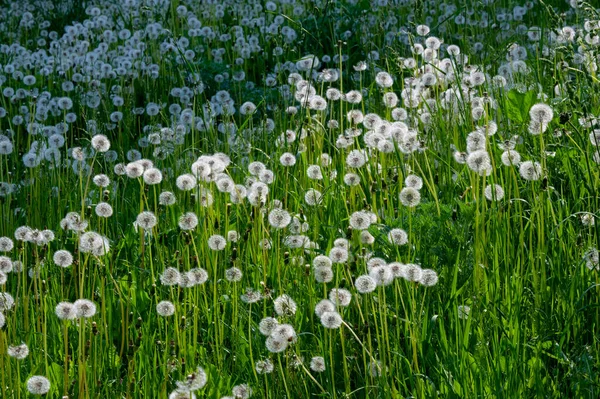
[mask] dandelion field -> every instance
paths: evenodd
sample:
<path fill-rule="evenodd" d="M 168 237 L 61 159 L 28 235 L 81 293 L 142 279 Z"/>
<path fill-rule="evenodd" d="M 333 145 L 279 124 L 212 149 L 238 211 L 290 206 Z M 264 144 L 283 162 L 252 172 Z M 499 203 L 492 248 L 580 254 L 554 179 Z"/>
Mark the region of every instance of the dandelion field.
<path fill-rule="evenodd" d="M 553 0 L 411 1 L 407 0 L 291 1 L 92 0 L 88 2 L 31 0 L 0 4 L 0 398 L 335 398 L 595 398 L 600 396 L 599 286 L 600 136 L 600 9 L 592 2 Z"/>

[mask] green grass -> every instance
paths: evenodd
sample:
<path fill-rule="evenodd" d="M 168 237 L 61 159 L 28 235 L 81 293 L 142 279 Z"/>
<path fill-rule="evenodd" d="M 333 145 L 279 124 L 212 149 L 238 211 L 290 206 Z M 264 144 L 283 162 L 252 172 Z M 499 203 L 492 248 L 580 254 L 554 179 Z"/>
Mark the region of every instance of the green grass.
<path fill-rule="evenodd" d="M 519 22 L 460 25 L 455 18 L 472 9 L 473 18 L 495 17 L 520 4 L 515 1 L 477 2 L 452 1 L 457 8 L 444 14 L 435 1 L 377 6 L 368 2 L 297 2 L 304 10 L 278 2 L 276 11 L 259 10 L 248 3 L 225 2 L 223 17 L 217 5 L 173 0 L 165 6 L 104 1 L 100 19 L 89 6 L 64 12 L 41 1 L 29 9 L 36 23 L 28 28 L 21 23 L 24 7 L 1 6 L 0 16 L 2 44 L 21 43 L 22 52 L 0 48 L 1 88 L 36 90 L 23 98 L 0 94 L 0 105 L 7 113 L 0 120 L 0 142 L 9 141 L 14 149 L 0 154 L 0 237 L 10 237 L 15 246 L 1 255 L 0 270 L 12 268 L 0 290 L 14 298 L 14 307 L 0 301 L 5 324 L 0 330 L 0 398 L 30 398 L 27 382 L 34 375 L 47 377 L 51 385 L 47 397 L 92 398 L 168 397 L 201 366 L 208 382 L 192 393 L 199 398 L 220 398 L 238 393 L 248 384 L 254 397 L 387 398 L 596 398 L 599 390 L 599 340 L 598 223 L 600 157 L 589 136 L 596 127 L 583 120 L 600 115 L 599 79 L 590 62 L 598 57 L 597 45 L 586 43 L 584 24 L 599 20 L 597 10 L 583 4 L 576 12 L 564 2 L 535 2 Z M 359 294 L 354 282 L 380 259 L 387 274 L 414 264 L 434 270 L 439 278 L 432 287 L 397 276 L 368 293 Z M 478 149 L 489 154 L 489 174 L 484 177 L 456 159 L 456 151 L 466 151 L 470 134 L 494 121 L 499 130 Z M 252 191 L 251 162 L 261 162 L 273 174 L 266 197 L 237 198 L 218 189 L 217 173 Z M 303 106 L 294 95 L 303 89 L 288 81 L 296 63 L 312 54 L 322 63 L 300 74 L 328 104 L 322 111 Z M 76 116 L 63 131 L 58 163 L 44 157 L 36 167 L 26 167 L 22 156 L 49 141 L 42 131 L 65 121 L 70 112 Z M 61 38 L 77 21 L 89 29 L 72 40 L 61 39 L 65 54 L 54 53 L 55 64 L 24 65 L 20 55 L 42 48 L 50 55 L 53 29 Z M 197 159 L 214 160 L 213 154 L 229 159 L 225 167 L 186 191 L 177 188 L 176 177 L 190 173 Z M 344 322 L 327 329 L 314 309 L 335 287 L 352 293 L 350 304 L 334 308 Z M 115 165 L 131 163 L 130 150 L 151 161 L 164 177 L 157 185 L 116 172 Z M 391 129 L 348 120 L 352 109 L 391 123 L 395 114 L 381 99 L 394 91 L 408 117 Z M 410 49 L 426 41 L 416 31 L 429 15 L 430 35 L 443 39 L 447 68 Z M 537 180 L 526 180 L 517 166 L 504 166 L 502 145 L 518 134 L 513 144 L 522 161 L 538 161 L 543 171 Z M 268 316 L 294 328 L 294 334 L 286 335 L 282 352 L 269 351 L 259 323 Z M 340 246 L 340 238 L 348 241 L 348 260 L 332 264 L 325 282 L 318 282 L 312 260 Z M 527 50 L 526 72 L 510 74 L 505 85 L 495 85 L 493 78 L 508 65 L 507 56 L 514 42 Z M 93 317 L 62 320 L 54 313 L 58 303 L 89 299 L 97 306 Z M 107 38 L 106 29 L 149 32 L 156 21 L 165 29 L 144 37 L 132 63 L 122 62 L 136 40 Z M 550 105 L 554 115 L 543 134 L 530 134 L 530 108 L 537 103 Z M 164 284 L 168 267 L 182 272 L 204 269 L 209 277 L 199 285 Z M 74 46 L 86 40 L 89 50 L 100 48 L 94 67 L 66 63 Z M 416 107 L 404 104 L 413 79 L 421 79 L 425 71 L 437 74 L 438 83 L 420 90 Z M 409 175 L 421 177 L 420 203 L 405 207 L 400 194 Z M 244 19 L 256 16 L 295 30 L 295 39 L 257 28 Z M 92 231 L 108 239 L 104 254 L 86 252 L 79 241 L 83 233 Z M 197 36 L 176 9 L 182 4 L 216 34 Z M 53 231 L 54 239 L 38 243 L 14 238 L 18 227 Z M 283 230 L 271 226 L 268 215 L 275 207 L 287 210 L 294 221 Z M 329 88 L 363 93 L 361 103 L 326 99 Z M 71 110 L 45 106 L 43 91 L 74 100 Z M 349 227 L 353 213 L 367 210 L 374 218 L 364 232 Z M 105 134 L 116 161 L 92 149 L 92 137 Z M 88 223 L 82 232 L 60 227 L 69 211 Z M 151 230 L 133 225 L 142 211 L 152 211 L 158 222 Z M 235 112 L 211 114 L 222 93 L 228 92 Z M 259 48 L 244 58 L 234 40 L 238 32 Z M 353 149 L 369 153 L 364 165 L 354 169 L 346 158 Z M 407 231 L 408 245 L 393 245 L 387 234 L 396 227 Z M 573 41 L 560 42 L 554 33 L 565 25 L 578 29 Z M 73 265 L 57 266 L 53 254 L 64 249 L 73 253 Z M 177 224 L 187 211 L 198 217 L 197 227 L 186 231 Z M 30 352 L 23 360 L 8 355 L 9 346 L 25 343 Z M 378 72 L 389 71 L 395 84 L 383 89 L 375 80 Z M 162 300 L 174 303 L 174 315 L 160 317 L 156 307 Z M 209 249 L 209 238 L 215 234 L 228 238 L 223 250 Z M 341 78 L 327 83 L 315 74 L 334 67 Z M 389 151 L 373 145 L 373 129 L 392 144 Z M 97 203 L 110 203 L 113 215 L 105 219 L 96 214 Z M 464 86 L 477 70 L 488 74 L 481 85 Z M 31 87 L 5 66 L 12 66 L 37 80 Z M 542 31 L 539 43 L 527 39 L 527 29 L 535 25 Z M 504 194 L 486 198 L 485 186 L 499 184 Z M 244 116 L 238 108 L 248 100 L 256 104 L 256 112 Z M 161 205 L 159 196 L 166 191 L 174 193 L 176 204 Z M 283 294 L 295 301 L 288 312 L 277 308 Z M 184 45 L 173 46 L 184 36 L 196 55 L 187 60 Z M 323 195 L 316 206 L 304 197 L 311 188 Z M 462 57 L 447 56 L 444 46 L 459 45 Z M 85 167 L 72 156 L 76 146 L 83 148 Z M 111 184 L 99 188 L 93 178 L 106 174 Z M 285 167 L 279 158 L 290 152 L 297 162 Z M 157 115 L 134 110 L 159 103 Z M 312 357 L 323 357 L 324 371 L 310 365 Z M 358 174 L 358 185 L 343 182 L 347 173 Z M 173 96 L 172 88 L 185 88 L 184 99 Z M 369 68 L 359 73 L 353 66 L 365 60 Z M 99 62 L 111 64 L 115 74 L 104 72 Z M 322 179 L 308 176 L 320 164 Z M 121 121 L 111 123 L 111 113 L 122 112 Z M 62 88 L 65 81 L 75 82 L 72 92 Z M 87 103 L 96 94 L 100 101 L 96 108 Z M 344 139 L 353 127 L 362 134 Z M 228 32 L 234 39 L 220 41 L 219 36 Z M 232 79 L 242 70 L 244 81 Z M 414 132 L 414 142 L 402 141 Z M 230 277 L 239 268 L 241 279 Z M 247 301 L 257 292 L 259 301 Z"/>

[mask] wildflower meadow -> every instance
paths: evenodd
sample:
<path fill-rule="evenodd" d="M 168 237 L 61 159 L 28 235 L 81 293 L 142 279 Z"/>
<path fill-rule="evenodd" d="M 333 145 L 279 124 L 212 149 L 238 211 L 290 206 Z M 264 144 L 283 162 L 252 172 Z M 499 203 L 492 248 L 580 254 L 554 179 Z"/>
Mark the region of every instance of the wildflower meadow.
<path fill-rule="evenodd" d="M 600 398 L 600 252 L 600 76 L 600 4 L 594 0 L 269 0 L 18 0 L 0 2 L 0 398 L 167 398 L 171 399 L 322 398 Z"/>

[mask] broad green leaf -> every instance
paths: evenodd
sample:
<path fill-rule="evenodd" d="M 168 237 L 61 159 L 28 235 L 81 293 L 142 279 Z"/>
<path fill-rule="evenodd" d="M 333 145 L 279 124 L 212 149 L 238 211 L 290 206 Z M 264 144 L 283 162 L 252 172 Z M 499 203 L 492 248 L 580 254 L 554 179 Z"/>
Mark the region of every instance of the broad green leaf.
<path fill-rule="evenodd" d="M 528 116 L 529 110 L 536 100 L 536 95 L 535 91 L 528 91 L 525 93 L 521 93 L 515 89 L 511 89 L 507 94 L 506 107 L 505 111 L 507 116 L 511 121 L 519 123 L 524 123 L 528 121 Z"/>

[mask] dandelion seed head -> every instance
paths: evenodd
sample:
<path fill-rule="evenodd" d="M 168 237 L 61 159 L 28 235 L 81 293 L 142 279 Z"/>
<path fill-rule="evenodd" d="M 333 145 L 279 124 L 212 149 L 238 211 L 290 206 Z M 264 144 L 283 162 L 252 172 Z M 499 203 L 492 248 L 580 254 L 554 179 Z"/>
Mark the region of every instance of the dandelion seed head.
<path fill-rule="evenodd" d="M 467 152 L 470 153 L 481 150 L 485 150 L 486 146 L 486 136 L 482 133 L 478 131 L 470 133 L 467 137 Z"/>
<path fill-rule="evenodd" d="M 290 296 L 286 294 L 282 294 L 274 300 L 274 304 L 275 312 L 280 316 L 288 316 L 296 314 L 297 307 L 296 303 Z"/>
<path fill-rule="evenodd" d="M 113 168 L 113 170 L 115 174 L 120 176 L 122 175 L 126 175 L 127 173 L 127 167 L 125 164 L 121 163 L 117 163 Z"/>
<path fill-rule="evenodd" d="M 360 242 L 364 245 L 370 245 L 374 244 L 375 240 L 375 237 L 370 233 L 366 230 L 364 230 L 360 232 Z"/>
<path fill-rule="evenodd" d="M 394 280 L 394 276 L 390 268 L 386 264 L 381 266 L 377 266 L 373 267 L 369 270 L 369 276 L 375 281 L 378 286 L 386 286 L 391 284 Z"/>
<path fill-rule="evenodd" d="M 18 360 L 22 360 L 26 358 L 29 354 L 29 350 L 28 346 L 24 343 L 21 343 L 23 344 L 13 346 L 9 346 L 7 352 L 9 356 Z"/>
<path fill-rule="evenodd" d="M 157 313 L 161 316 L 165 317 L 170 316 L 172 316 L 175 312 L 175 307 L 173 303 L 169 301 L 164 300 L 164 301 L 159 302 L 156 306 Z"/>
<path fill-rule="evenodd" d="M 69 267 L 73 262 L 73 256 L 69 251 L 65 250 L 59 250 L 54 253 L 53 258 L 54 263 L 58 266 L 63 267 Z"/>
<path fill-rule="evenodd" d="M 150 230 L 154 227 L 156 226 L 157 222 L 158 222 L 156 217 L 153 212 L 147 211 L 143 211 L 137 216 L 136 220 L 137 226 L 138 226 L 145 230 Z"/>
<path fill-rule="evenodd" d="M 208 279 L 208 274 L 206 270 L 202 268 L 195 268 L 191 269 L 187 272 L 185 274 L 187 278 L 191 285 L 201 285 L 205 283 Z"/>
<path fill-rule="evenodd" d="M 176 179 L 176 185 L 178 189 L 183 191 L 187 191 L 191 190 L 197 186 L 197 181 L 195 176 L 191 174 L 185 174 L 178 176 Z"/>
<path fill-rule="evenodd" d="M 165 191 L 160 193 L 159 198 L 159 204 L 165 206 L 170 206 L 175 204 L 176 202 L 176 197 L 172 192 L 168 191 Z"/>
<path fill-rule="evenodd" d="M 195 179 L 192 181 L 196 182 L 196 178 L 203 180 L 207 180 L 210 175 L 211 175 L 212 169 L 208 163 L 204 161 L 198 160 L 192 164 L 191 167 L 192 175 L 186 174 L 181 176 L 191 176 Z M 178 187 L 182 190 L 186 190 L 190 188 L 181 188 L 178 183 Z M 186 184 L 186 182 L 181 184 Z"/>
<path fill-rule="evenodd" d="M 260 181 L 266 184 L 271 184 L 273 183 L 275 179 L 275 175 L 273 171 L 267 169 L 260 173 L 259 178 Z"/>
<path fill-rule="evenodd" d="M 329 291 L 329 298 L 331 302 L 338 306 L 346 307 L 350 304 L 352 297 L 351 292 L 345 289 L 341 288 L 335 288 Z"/>
<path fill-rule="evenodd" d="M 261 360 L 257 361 L 255 365 L 255 369 L 258 374 L 269 374 L 273 372 L 274 370 L 274 366 L 271 360 L 267 359 L 265 360 Z"/>
<path fill-rule="evenodd" d="M 272 317 L 264 317 L 259 323 L 259 329 L 260 333 L 268 337 L 279 324 L 278 320 Z"/>
<path fill-rule="evenodd" d="M 191 212 L 187 212 L 180 217 L 178 221 L 178 225 L 180 229 L 188 231 L 191 230 L 195 229 L 198 224 L 198 218 L 195 213 Z"/>
<path fill-rule="evenodd" d="M 591 270 L 600 270 L 600 250 L 599 252 L 597 248 L 592 247 L 587 250 L 586 251 L 583 256 L 583 259 L 586 263 L 586 267 Z"/>
<path fill-rule="evenodd" d="M 175 390 L 169 394 L 169 399 L 197 399 L 196 395 L 190 392 L 183 391 L 179 390 Z"/>
<path fill-rule="evenodd" d="M 164 270 L 163 274 L 161 274 L 160 279 L 161 283 L 168 286 L 177 285 L 179 282 L 181 277 L 180 272 L 176 269 L 172 267 L 169 267 Z"/>
<path fill-rule="evenodd" d="M 58 318 L 62 320 L 72 320 L 77 318 L 77 311 L 73 303 L 65 302 L 59 302 L 55 308 L 55 312 Z"/>
<path fill-rule="evenodd" d="M 422 270 L 420 266 L 415 264 L 406 264 L 403 273 L 403 277 L 408 281 L 414 282 L 418 282 L 421 280 L 422 274 Z"/>
<path fill-rule="evenodd" d="M 288 362 L 289 367 L 293 369 L 297 369 L 301 367 L 304 363 L 304 358 L 303 356 L 299 356 L 294 353 L 291 353 L 291 355 L 289 359 L 289 364 Z"/>
<path fill-rule="evenodd" d="M 0 140 L 0 155 L 8 155 L 12 153 L 13 153 L 14 146 L 10 140 Z"/>
<path fill-rule="evenodd" d="M 506 166 L 514 166 L 519 165 L 521 161 L 521 157 L 519 153 L 517 151 L 513 150 L 505 150 L 501 155 L 501 162 Z"/>
<path fill-rule="evenodd" d="M 0 272 L 6 273 L 10 273 L 13 269 L 13 263 L 11 259 L 9 257 L 5 256 L 0 256 Z"/>
<path fill-rule="evenodd" d="M 324 255 L 319 255 L 314 258 L 312 263 L 314 267 L 331 267 L 332 265 L 331 259 Z"/>
<path fill-rule="evenodd" d="M 212 250 L 217 251 L 221 251 L 225 249 L 227 242 L 225 238 L 223 236 L 214 234 L 208 238 L 208 247 Z"/>
<path fill-rule="evenodd" d="M 130 178 L 137 178 L 143 175 L 144 169 L 143 165 L 138 161 L 128 163 L 125 167 L 125 171 L 126 175 Z"/>
<path fill-rule="evenodd" d="M 276 338 L 272 337 L 274 336 L 269 336 L 266 340 L 265 344 L 268 351 L 272 353 L 278 353 L 282 352 L 286 350 L 289 344 L 287 340 L 286 339 Z"/>
<path fill-rule="evenodd" d="M 323 176 L 321 168 L 319 165 L 309 165 L 307 169 L 307 175 L 309 179 L 318 180 L 322 180 Z"/>
<path fill-rule="evenodd" d="M 484 190 L 484 196 L 485 196 L 487 200 L 492 201 L 496 200 L 497 201 L 501 200 L 504 196 L 504 192 L 503 188 L 499 185 L 497 184 L 493 184 L 495 185 L 487 185 Z"/>
<path fill-rule="evenodd" d="M 336 312 L 329 311 L 331 312 L 324 312 L 320 317 L 321 324 L 326 328 L 331 329 L 335 329 L 339 328 L 342 324 L 343 321 L 340 315 Z"/>
<path fill-rule="evenodd" d="M 98 249 L 103 246 L 103 242 L 102 237 L 100 234 L 93 232 L 86 232 L 80 236 L 79 243 L 79 250 L 84 253 L 89 253 L 94 251 Z"/>
<path fill-rule="evenodd" d="M 241 300 L 245 303 L 250 304 L 255 303 L 260 301 L 263 297 L 260 291 L 257 291 L 250 288 L 246 288 L 245 292 L 240 297 Z M 264 334 L 267 335 L 269 334 Z"/>
<path fill-rule="evenodd" d="M 354 104 L 358 104 L 362 101 L 363 97 L 361 93 L 359 91 L 355 90 L 350 90 L 352 91 L 348 91 L 345 95 L 345 100 L 349 103 Z"/>
<path fill-rule="evenodd" d="M 539 135 L 543 133 L 547 130 L 548 126 L 548 124 L 546 123 L 542 123 L 537 121 L 531 120 L 528 126 L 528 132 L 532 135 Z"/>
<path fill-rule="evenodd" d="M 296 157 L 292 154 L 288 152 L 281 154 L 279 161 L 280 160 L 281 166 L 285 166 L 287 167 L 292 166 L 296 164 Z"/>
<path fill-rule="evenodd" d="M 162 182 L 163 178 L 162 172 L 158 169 L 153 167 L 144 171 L 143 175 L 143 179 L 145 183 L 149 185 L 153 185 L 158 184 Z"/>
<path fill-rule="evenodd" d="M 348 122 L 349 122 L 356 125 L 362 123 L 364 119 L 364 117 L 363 113 L 359 110 L 352 110 L 347 113 L 347 118 Z"/>
<path fill-rule="evenodd" d="M 257 108 L 255 104 L 249 101 L 247 101 L 241 105 L 239 109 L 239 113 L 242 115 L 251 115 L 255 113 Z"/>
<path fill-rule="evenodd" d="M 477 150 L 468 154 L 466 161 L 467 164 L 470 169 L 475 172 L 482 176 L 486 176 L 491 174 L 492 169 L 490 157 L 486 150 Z"/>
<path fill-rule="evenodd" d="M 366 264 L 369 271 L 375 267 L 386 266 L 388 265 L 385 259 L 378 257 L 372 257 L 371 254 L 367 254 L 365 257 L 367 260 Z"/>
<path fill-rule="evenodd" d="M 377 360 L 375 361 L 371 360 L 369 364 L 369 374 L 374 377 L 382 376 L 383 368 L 381 361 Z"/>
<path fill-rule="evenodd" d="M 290 223 L 292 219 L 291 215 L 286 211 L 282 209 L 274 209 L 269 212 L 268 219 L 269 223 L 273 228 L 280 229 L 287 227 Z"/>
<path fill-rule="evenodd" d="M 111 143 L 110 142 L 108 138 L 104 135 L 99 134 L 94 136 L 93 135 L 91 142 L 93 149 L 101 153 L 103 153 L 107 152 L 110 148 Z"/>
<path fill-rule="evenodd" d="M 364 294 L 372 292 L 376 289 L 377 284 L 375 280 L 371 277 L 367 275 L 360 275 L 355 281 L 355 286 L 358 292 L 362 294 Z"/>
<path fill-rule="evenodd" d="M 398 245 L 398 246 L 405 245 L 408 243 L 408 236 L 406 232 L 402 229 L 398 228 L 393 228 L 395 229 L 390 230 L 388 234 L 388 239 L 391 244 Z"/>
<path fill-rule="evenodd" d="M 525 161 L 520 164 L 519 169 L 519 173 L 523 179 L 530 181 L 534 181 L 539 180 L 542 176 L 542 170 L 541 166 L 538 162 L 530 161 Z"/>
<path fill-rule="evenodd" d="M 430 269 L 423 269 L 421 273 L 421 276 L 418 282 L 424 286 L 429 287 L 436 285 L 438 281 L 438 276 L 436 272 L 434 270 Z"/>
<path fill-rule="evenodd" d="M 270 335 L 272 337 L 276 339 L 281 339 L 285 340 L 289 343 L 295 343 L 297 340 L 297 335 L 295 329 L 289 324 L 278 324 L 273 330 Z"/>
<path fill-rule="evenodd" d="M 346 163 L 348 167 L 353 168 L 359 168 L 365 165 L 367 159 L 365 154 L 364 151 L 358 150 L 353 150 L 347 155 L 346 159 Z"/>
<path fill-rule="evenodd" d="M 489 137 L 495 135 L 498 130 L 498 125 L 493 121 L 489 121 L 484 125 L 477 127 L 477 131 L 485 135 L 485 137 Z"/>
<path fill-rule="evenodd" d="M 467 163 L 468 157 L 469 154 L 465 152 L 455 151 L 453 154 L 453 156 L 456 162 L 460 164 L 464 164 Z"/>
<path fill-rule="evenodd" d="M 388 92 L 383 95 L 383 101 L 384 105 L 388 108 L 393 108 L 397 106 L 399 100 L 397 95 L 393 92 Z"/>
<path fill-rule="evenodd" d="M 187 272 L 180 274 L 180 278 L 178 282 L 179 287 L 184 288 L 188 288 L 193 286 L 194 284 L 194 282 L 190 279 L 190 275 Z"/>
<path fill-rule="evenodd" d="M 315 372 L 320 373 L 325 371 L 326 369 L 325 362 L 324 358 L 320 356 L 316 356 L 311 359 L 310 364 L 310 369 Z"/>
<path fill-rule="evenodd" d="M 49 380 L 45 377 L 36 375 L 31 377 L 27 380 L 27 388 L 30 393 L 34 395 L 42 395 L 48 393 L 51 385 Z"/>
<path fill-rule="evenodd" d="M 216 180 L 216 185 L 219 192 L 226 193 L 230 193 L 234 190 L 235 186 L 235 182 L 227 175 L 221 177 Z"/>
<path fill-rule="evenodd" d="M 342 248 L 348 250 L 350 247 L 349 241 L 347 239 L 343 238 L 338 238 L 334 240 L 333 245 L 335 247 Z"/>
<path fill-rule="evenodd" d="M 315 305 L 315 314 L 319 317 L 321 317 L 324 313 L 329 312 L 335 312 L 336 308 L 336 306 L 331 300 L 327 299 L 324 299 L 320 301 Z"/>
<path fill-rule="evenodd" d="M 542 124 L 548 124 L 553 119 L 554 113 L 551 107 L 546 104 L 539 103 L 532 106 L 529 112 L 530 117 L 532 121 Z"/>
<path fill-rule="evenodd" d="M 308 223 L 301 220 L 297 217 L 292 218 L 292 222 L 288 225 L 288 229 L 291 233 L 295 234 L 299 234 L 304 233 L 308 231 L 309 227 Z"/>
<path fill-rule="evenodd" d="M 349 256 L 348 250 L 344 248 L 340 247 L 333 247 L 330 251 L 328 257 L 329 255 L 329 257 L 333 263 L 344 263 L 348 260 Z"/>
<path fill-rule="evenodd" d="M 322 201 L 322 193 L 315 189 L 308 189 L 304 195 L 304 199 L 307 205 L 312 206 L 320 205 Z"/>
<path fill-rule="evenodd" d="M 252 175 L 257 176 L 265 170 L 266 170 L 266 167 L 264 163 L 257 161 L 252 161 L 248 166 L 248 172 Z"/>
<path fill-rule="evenodd" d="M 241 385 L 237 385 L 232 388 L 232 392 L 233 396 L 237 399 L 247 399 L 251 397 L 253 392 L 252 388 L 247 384 L 239 384 Z"/>
<path fill-rule="evenodd" d="M 584 213 L 580 215 L 580 217 L 581 223 L 585 226 L 594 226 L 595 224 L 595 218 L 593 214 L 589 213 Z"/>
<path fill-rule="evenodd" d="M 392 86 L 394 82 L 394 81 L 390 74 L 384 71 L 377 73 L 375 80 L 378 86 L 382 88 L 388 88 Z"/>
<path fill-rule="evenodd" d="M 412 174 L 411 174 L 406 177 L 404 182 L 406 187 L 411 187 L 417 190 L 421 189 L 423 185 L 423 181 L 422 180 L 419 176 Z"/>
<path fill-rule="evenodd" d="M 368 68 L 368 64 L 364 61 L 360 61 L 358 62 L 353 67 L 353 69 L 358 72 L 360 72 L 364 71 Z"/>
<path fill-rule="evenodd" d="M 208 207 L 212 205 L 214 201 L 214 199 L 211 192 L 207 189 L 201 187 L 200 192 L 198 197 L 196 200 L 200 205 L 204 207 Z"/>
<path fill-rule="evenodd" d="M 82 231 L 86 229 L 89 224 L 84 220 L 81 217 L 77 212 L 69 212 L 63 220 L 66 222 L 66 227 L 71 230 L 78 231 Z M 28 228 L 28 233 L 31 234 L 31 229 Z M 17 233 L 15 230 L 15 236 Z"/>
<path fill-rule="evenodd" d="M 272 248 L 272 241 L 267 238 L 265 238 L 260 241 L 260 248 L 264 249 L 268 249 L 267 250 Z"/>
<path fill-rule="evenodd" d="M 313 272 L 316 282 L 321 283 L 327 283 L 332 281 L 334 276 L 333 271 L 331 267 L 314 267 Z"/>
<path fill-rule="evenodd" d="M 73 304 L 78 317 L 83 318 L 88 318 L 93 317 L 96 313 L 96 305 L 92 301 L 85 299 L 77 299 Z"/>
<path fill-rule="evenodd" d="M 107 218 L 113 215 L 113 209 L 111 205 L 105 202 L 101 202 L 97 204 L 95 208 L 95 212 L 97 216 Z"/>
<path fill-rule="evenodd" d="M 458 313 L 457 312 L 459 320 L 460 319 L 468 319 L 471 309 L 469 306 L 465 305 L 459 305 L 457 309 Z"/>
<path fill-rule="evenodd" d="M 359 175 L 354 173 L 347 173 L 344 177 L 344 183 L 349 186 L 355 186 L 360 184 L 361 180 Z"/>
<path fill-rule="evenodd" d="M 367 212 L 361 211 L 357 211 L 352 214 L 349 220 L 350 227 L 355 230 L 364 230 L 368 229 L 371 224 L 371 216 Z"/>
<path fill-rule="evenodd" d="M 21 273 L 23 270 L 23 266 L 22 262 L 17 260 L 13 262 L 13 267 L 12 272 L 17 273 Z"/>
<path fill-rule="evenodd" d="M 12 240 L 8 237 L 0 237 L 0 252 L 7 252 L 11 251 L 14 247 L 14 244 Z"/>
<path fill-rule="evenodd" d="M 237 282 L 241 281 L 243 275 L 242 271 L 238 268 L 237 267 L 233 267 L 228 269 L 225 271 L 225 278 L 230 282 Z"/>
<path fill-rule="evenodd" d="M 177 381 L 176 384 L 178 390 L 189 393 L 203 388 L 207 382 L 207 375 L 205 371 L 201 367 L 197 367 L 195 372 L 187 376 L 185 381 Z"/>
<path fill-rule="evenodd" d="M 286 247 L 293 249 L 307 247 L 305 246 L 309 245 L 310 241 L 308 237 L 304 235 L 289 235 L 284 238 L 283 243 Z"/>
<path fill-rule="evenodd" d="M 82 148 L 80 147 L 73 147 L 71 150 L 71 155 L 73 159 L 77 161 L 82 162 L 86 159 L 86 154 Z"/>
<path fill-rule="evenodd" d="M 423 24 L 416 26 L 416 33 L 420 36 L 426 36 L 429 34 L 430 30 L 429 26 Z"/>
<path fill-rule="evenodd" d="M 596 147 L 600 147 L 600 129 L 594 129 L 589 135 L 589 139 L 592 145 Z"/>
<path fill-rule="evenodd" d="M 412 208 L 417 206 L 420 202 L 421 198 L 420 192 L 416 189 L 412 187 L 404 187 L 401 191 L 399 195 L 400 201 L 404 206 Z"/>

